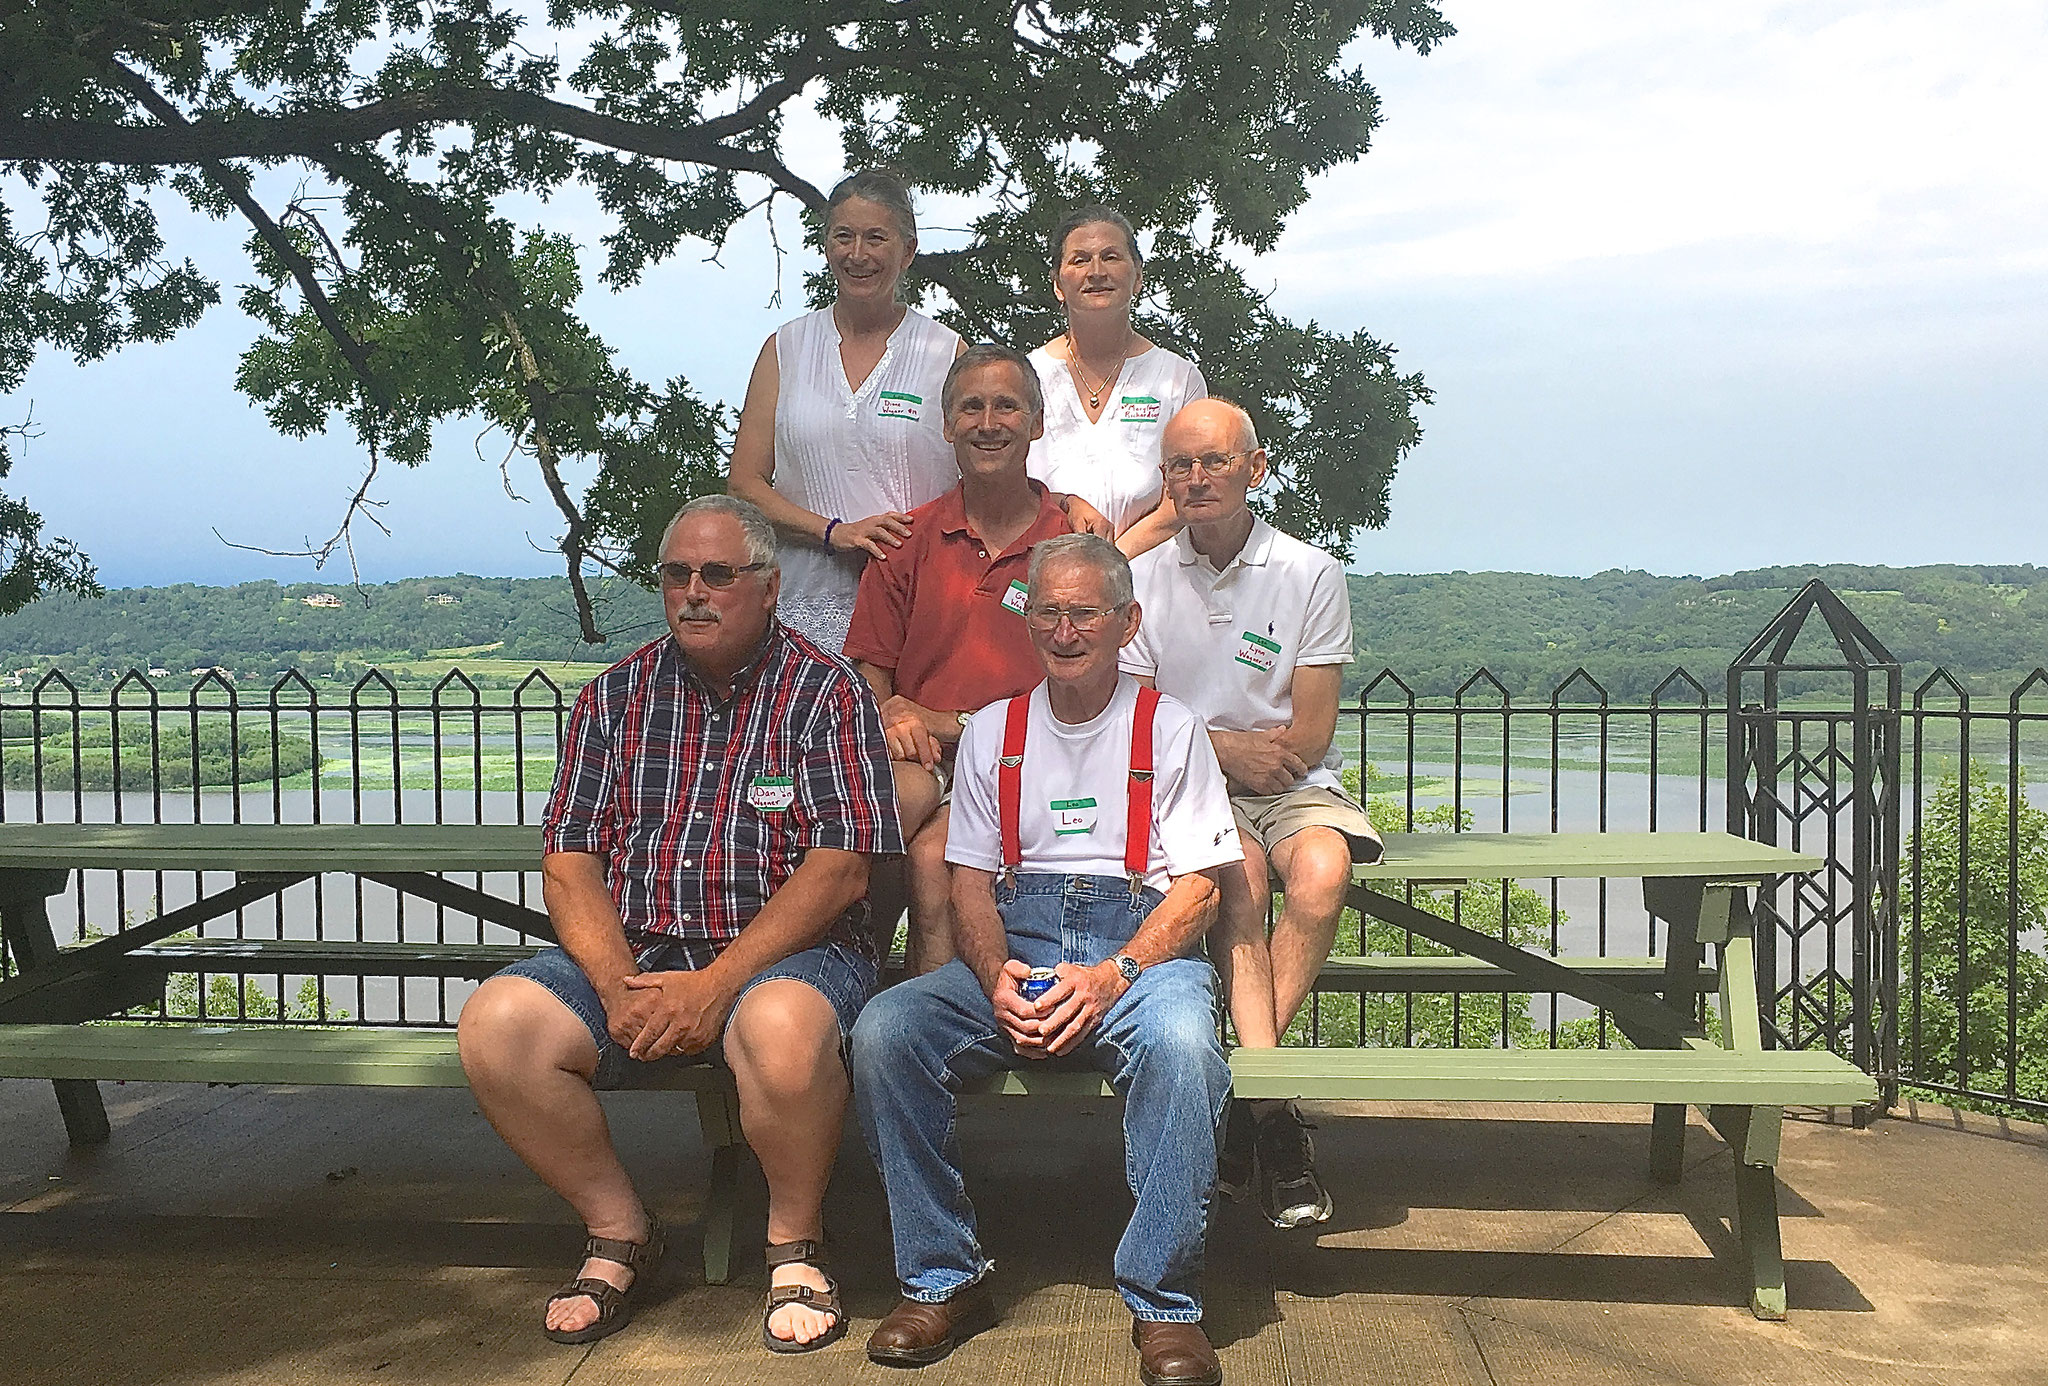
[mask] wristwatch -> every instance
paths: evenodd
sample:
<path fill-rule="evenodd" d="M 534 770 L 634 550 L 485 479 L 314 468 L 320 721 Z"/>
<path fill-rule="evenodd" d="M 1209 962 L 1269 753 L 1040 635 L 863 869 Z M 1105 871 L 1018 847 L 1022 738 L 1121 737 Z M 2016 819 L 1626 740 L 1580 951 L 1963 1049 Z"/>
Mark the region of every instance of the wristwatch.
<path fill-rule="evenodd" d="M 1142 968 L 1138 960 L 1127 953 L 1118 953 L 1111 959 L 1127 985 L 1134 985 L 1139 978 Z"/>

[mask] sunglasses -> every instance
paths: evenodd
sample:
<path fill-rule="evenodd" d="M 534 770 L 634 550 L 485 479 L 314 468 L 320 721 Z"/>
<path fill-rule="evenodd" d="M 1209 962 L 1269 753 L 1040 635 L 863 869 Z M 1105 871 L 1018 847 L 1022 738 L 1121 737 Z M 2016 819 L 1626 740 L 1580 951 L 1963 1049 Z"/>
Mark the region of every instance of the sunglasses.
<path fill-rule="evenodd" d="M 706 586 L 715 589 L 726 589 L 741 575 L 764 569 L 768 565 L 760 562 L 737 566 L 721 562 L 708 562 L 696 568 L 685 562 L 667 561 L 655 565 L 661 586 L 678 589 L 688 587 L 693 576 L 700 577 Z"/>

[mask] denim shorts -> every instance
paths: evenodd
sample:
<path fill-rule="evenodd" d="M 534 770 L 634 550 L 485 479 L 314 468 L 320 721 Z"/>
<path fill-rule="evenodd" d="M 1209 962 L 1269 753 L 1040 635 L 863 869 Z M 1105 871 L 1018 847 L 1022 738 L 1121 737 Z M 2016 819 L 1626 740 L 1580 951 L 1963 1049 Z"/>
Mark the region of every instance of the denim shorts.
<path fill-rule="evenodd" d="M 805 983 L 824 996 L 835 1011 L 840 1034 L 842 1059 L 854 1024 L 877 982 L 877 966 L 858 952 L 835 940 L 789 955 L 751 978 L 736 999 L 734 1009 L 756 985 L 782 977 Z M 636 1060 L 609 1035 L 605 1012 L 598 991 L 578 964 L 561 947 L 553 947 L 505 968 L 495 975 L 523 977 L 539 984 L 560 1000 L 586 1025 L 600 1056 L 592 1086 L 602 1089 L 624 1086 Z M 695 1057 L 700 1062 L 723 1063 L 722 1046 L 714 1045 Z"/>

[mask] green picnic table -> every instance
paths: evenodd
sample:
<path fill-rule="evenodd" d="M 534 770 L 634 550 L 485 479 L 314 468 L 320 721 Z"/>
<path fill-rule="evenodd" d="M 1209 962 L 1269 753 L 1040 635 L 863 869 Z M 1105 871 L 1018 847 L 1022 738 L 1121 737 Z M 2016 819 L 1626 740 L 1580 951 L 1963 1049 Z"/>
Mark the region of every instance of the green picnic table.
<path fill-rule="evenodd" d="M 1453 950 L 1453 957 L 1331 958 L 1317 984 L 1322 991 L 1559 993 L 1602 1008 L 1634 1047 L 1587 1051 L 1383 1048 L 1237 1050 L 1231 1058 L 1236 1093 L 1257 1098 L 1645 1103 L 1651 1106 L 1651 1172 L 1675 1180 L 1682 1169 L 1686 1106 L 1699 1106 L 1735 1154 L 1735 1225 L 1744 1250 L 1752 1309 L 1761 1317 L 1783 1317 L 1785 1305 L 1774 1174 L 1783 1107 L 1861 1105 L 1876 1099 L 1875 1082 L 1835 1055 L 1764 1048 L 1748 893 L 1769 879 L 1816 869 L 1820 858 L 1711 833 L 1485 834 L 1389 834 L 1382 861 L 1356 870 L 1351 905 Z M 532 825 L 0 824 L 0 921 L 19 971 L 0 985 L 0 1076 L 53 1079 L 71 1139 L 85 1144 L 108 1137 L 95 1079 L 454 1086 L 464 1082 L 450 1031 L 364 1026 L 80 1025 L 155 1001 L 172 972 L 484 977 L 537 945 L 173 937 L 321 873 L 351 874 L 548 941 L 545 915 L 445 875 L 537 869 L 540 835 Z M 1414 906 L 1399 888 L 1547 878 L 1640 878 L 1646 908 L 1667 926 L 1662 957 L 1559 958 L 1523 949 Z M 57 946 L 45 902 L 66 888 L 71 870 L 225 872 L 233 881 L 161 916 L 90 944 Z M 713 1163 L 704 1252 L 708 1280 L 727 1274 L 740 1133 L 728 1075 L 712 1064 L 653 1064 L 640 1085 L 694 1091 Z M 1036 1065 L 991 1079 L 981 1091 L 1010 1096 L 1110 1096 L 1099 1075 Z M 1715 1043 L 1695 1016 L 1701 992 L 1714 992 L 1723 1024 Z"/>

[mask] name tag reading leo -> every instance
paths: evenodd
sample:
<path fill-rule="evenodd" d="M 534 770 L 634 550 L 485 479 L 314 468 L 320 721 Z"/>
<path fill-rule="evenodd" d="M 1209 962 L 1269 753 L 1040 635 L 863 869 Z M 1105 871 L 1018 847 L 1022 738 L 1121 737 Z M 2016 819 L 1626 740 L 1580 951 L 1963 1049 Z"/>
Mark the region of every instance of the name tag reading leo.
<path fill-rule="evenodd" d="M 1097 817 L 1097 800 L 1092 798 L 1050 801 L 1049 807 L 1054 816 L 1056 835 L 1073 835 L 1091 832 Z"/>
<path fill-rule="evenodd" d="M 779 812 L 787 810 L 793 805 L 795 794 L 793 777 L 755 776 L 746 792 L 749 805 L 763 812 Z"/>

